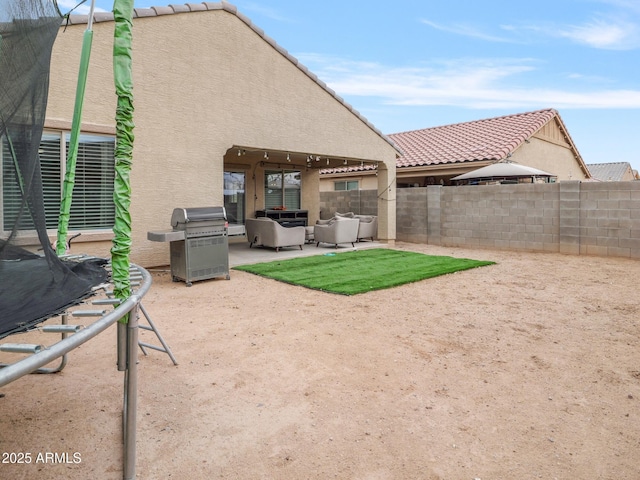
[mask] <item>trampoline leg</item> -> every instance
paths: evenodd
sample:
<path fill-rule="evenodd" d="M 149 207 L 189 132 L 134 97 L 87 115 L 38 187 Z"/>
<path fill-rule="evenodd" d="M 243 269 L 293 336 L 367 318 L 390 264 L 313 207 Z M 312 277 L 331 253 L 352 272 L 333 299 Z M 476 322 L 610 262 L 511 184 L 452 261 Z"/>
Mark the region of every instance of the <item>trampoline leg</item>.
<path fill-rule="evenodd" d="M 118 320 L 117 327 L 117 367 L 118 371 L 126 371 L 127 367 L 127 324 L 121 323 Z"/>
<path fill-rule="evenodd" d="M 63 370 L 67 363 L 67 354 L 63 354 L 60 362 L 57 367 L 48 368 L 42 367 L 30 373 L 37 374 L 50 374 L 57 373 Z M 61 325 L 67 325 L 68 317 L 66 313 L 61 316 Z M 68 337 L 68 333 L 63 331 L 61 334 L 62 341 Z M 0 368 L 9 366 L 9 364 L 1 363 Z"/>
<path fill-rule="evenodd" d="M 124 417 L 124 453 L 123 478 L 126 480 L 135 480 L 136 452 L 137 397 L 138 380 L 137 363 L 138 341 L 138 304 L 131 311 L 129 315 L 129 320 L 126 326 L 127 334 L 127 369 L 125 375 L 125 394 Z"/>
<path fill-rule="evenodd" d="M 140 324 L 138 329 L 141 329 L 154 332 L 156 336 L 161 343 L 162 347 L 155 346 L 144 342 L 139 342 L 140 348 L 146 357 L 147 354 L 145 348 L 146 347 L 166 353 L 170 358 L 174 365 L 178 366 L 178 363 L 172 352 L 170 348 L 161 335 L 158 330 L 155 324 L 150 317 L 144 306 L 140 302 L 139 307 L 147 321 L 149 326 L 144 325 Z"/>
<path fill-rule="evenodd" d="M 67 363 L 67 354 L 64 354 L 61 358 L 60 364 L 54 368 L 39 368 L 32 373 L 46 374 L 55 373 L 62 371 L 65 367 Z M 64 313 L 61 317 L 61 325 L 68 325 L 68 314 Z M 68 335 L 65 331 L 61 335 L 62 340 L 67 339 Z"/>

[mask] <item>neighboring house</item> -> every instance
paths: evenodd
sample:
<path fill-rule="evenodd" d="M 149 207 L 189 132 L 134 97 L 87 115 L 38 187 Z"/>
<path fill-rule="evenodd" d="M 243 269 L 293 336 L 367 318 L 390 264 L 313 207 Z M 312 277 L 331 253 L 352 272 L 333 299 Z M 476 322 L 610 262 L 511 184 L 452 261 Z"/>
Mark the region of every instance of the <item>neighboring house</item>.
<path fill-rule="evenodd" d="M 587 166 L 593 178 L 599 181 L 633 181 L 638 179 L 637 171 L 636 173 L 628 162 L 611 162 L 613 163 L 588 164 Z"/>
<path fill-rule="evenodd" d="M 387 135 L 404 154 L 396 160 L 397 187 L 437 185 L 451 185 L 451 178 L 506 159 L 553 174 L 559 180 L 585 180 L 590 178 L 590 174 L 570 136 L 558 112 L 554 108 L 536 111 Z M 375 165 L 354 165 L 322 171 L 321 190 L 326 191 L 338 190 L 350 185 L 352 189 L 364 189 L 375 188 Z"/>
<path fill-rule="evenodd" d="M 169 245 L 146 240 L 148 231 L 169 229 L 172 209 L 226 205 L 231 221 L 241 224 L 258 210 L 276 206 L 307 210 L 310 224 L 319 218 L 319 167 L 368 164 L 377 166 L 379 198 L 379 239 L 395 239 L 395 189 L 386 188 L 395 181 L 395 162 L 399 153 L 392 143 L 362 116 L 229 3 L 205 3 L 136 9 L 133 24 L 134 123 L 136 127 L 131 178 L 133 239 L 131 261 L 146 266 L 169 264 Z M 116 100 L 113 78 L 113 13 L 96 13 L 90 66 L 83 112 L 78 165 L 70 234 L 81 232 L 73 250 L 109 257 L 114 211 L 112 198 Z M 45 184 L 45 200 L 51 237 L 55 237 L 65 151 L 71 127 L 83 34 L 86 28 L 87 16 L 71 16 L 69 24 L 61 28 L 52 53 L 49 101 L 41 151 Z M 21 242 L 26 245 L 37 244 L 30 232 L 21 232 Z"/>

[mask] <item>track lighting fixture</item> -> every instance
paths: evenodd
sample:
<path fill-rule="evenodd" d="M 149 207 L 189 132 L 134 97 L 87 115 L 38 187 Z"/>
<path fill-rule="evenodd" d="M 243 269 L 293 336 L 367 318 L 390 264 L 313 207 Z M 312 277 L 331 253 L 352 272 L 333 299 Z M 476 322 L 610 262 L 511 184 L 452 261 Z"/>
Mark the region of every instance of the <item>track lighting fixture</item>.
<path fill-rule="evenodd" d="M 291 154 L 287 153 L 287 162 L 291 162 L 290 155 Z"/>
<path fill-rule="evenodd" d="M 347 164 L 347 159 L 344 159 L 343 164 L 344 165 L 346 166 Z"/>
<path fill-rule="evenodd" d="M 268 154 L 265 150 L 264 155 L 264 159 L 267 159 L 268 161 L 269 157 Z"/>
<path fill-rule="evenodd" d="M 329 166 L 330 162 L 329 158 L 327 158 L 326 162 L 327 166 Z"/>

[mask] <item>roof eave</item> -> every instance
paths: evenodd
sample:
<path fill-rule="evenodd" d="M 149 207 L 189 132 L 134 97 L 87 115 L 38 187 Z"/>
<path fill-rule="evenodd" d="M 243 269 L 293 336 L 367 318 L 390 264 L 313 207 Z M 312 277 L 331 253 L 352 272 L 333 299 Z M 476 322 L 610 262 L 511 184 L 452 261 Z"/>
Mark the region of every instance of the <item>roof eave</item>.
<path fill-rule="evenodd" d="M 207 11 L 222 10 L 234 15 L 244 23 L 288 60 L 329 94 L 395 150 L 401 156 L 402 152 L 389 137 L 384 134 L 359 112 L 337 94 L 286 50 L 278 44 L 261 29 L 254 24 L 248 17 L 238 11 L 237 7 L 223 0 L 219 2 L 204 2 L 197 4 L 189 3 L 182 5 L 170 5 L 165 7 L 135 8 L 133 18 L 145 18 L 184 13 Z M 88 24 L 88 15 L 71 15 L 63 21 L 63 26 L 68 25 Z M 114 16 L 112 12 L 95 12 L 94 17 L 94 23 L 114 21 Z"/>

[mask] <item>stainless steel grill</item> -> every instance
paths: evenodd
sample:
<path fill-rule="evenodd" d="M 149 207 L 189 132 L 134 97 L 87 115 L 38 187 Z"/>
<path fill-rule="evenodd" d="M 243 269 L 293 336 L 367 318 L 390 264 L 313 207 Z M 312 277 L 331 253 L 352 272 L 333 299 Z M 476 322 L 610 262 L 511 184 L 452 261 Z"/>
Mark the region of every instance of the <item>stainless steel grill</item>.
<path fill-rule="evenodd" d="M 228 242 L 228 224 L 224 207 L 199 207 L 195 208 L 175 208 L 171 217 L 171 225 L 174 230 L 161 232 L 148 232 L 147 236 L 150 241 L 170 242 L 171 272 L 174 281 L 185 281 L 187 286 L 191 286 L 193 281 L 203 280 L 223 276 L 229 279 Z"/>

